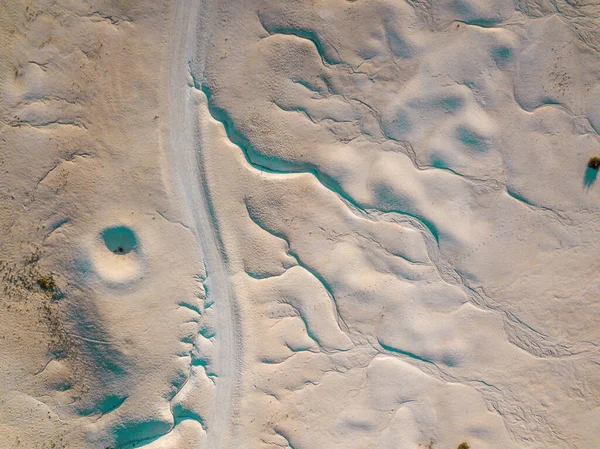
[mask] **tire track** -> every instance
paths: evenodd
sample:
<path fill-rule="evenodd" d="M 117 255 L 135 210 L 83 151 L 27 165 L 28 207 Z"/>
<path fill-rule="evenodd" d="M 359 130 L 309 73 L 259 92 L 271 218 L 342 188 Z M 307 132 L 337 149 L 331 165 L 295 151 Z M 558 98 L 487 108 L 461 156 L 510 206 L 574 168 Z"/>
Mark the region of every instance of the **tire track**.
<path fill-rule="evenodd" d="M 202 117 L 198 117 L 200 98 L 186 82 L 190 75 L 191 61 L 196 61 L 193 79 L 202 78 L 202 68 L 210 21 L 210 5 L 208 1 L 181 0 L 176 3 L 172 31 L 172 62 L 169 86 L 171 114 L 170 142 L 166 145 L 173 178 L 185 210 L 196 234 L 207 272 L 206 284 L 208 292 L 217 309 L 215 326 L 216 330 L 215 341 L 217 357 L 215 361 L 215 370 L 218 374 L 216 381 L 216 396 L 211 415 L 207 421 L 210 426 L 207 430 L 207 449 L 220 449 L 226 447 L 231 433 L 231 420 L 241 363 L 240 331 L 237 325 L 236 299 L 229 281 L 229 275 L 212 207 L 211 200 L 203 167 L 203 134 Z"/>

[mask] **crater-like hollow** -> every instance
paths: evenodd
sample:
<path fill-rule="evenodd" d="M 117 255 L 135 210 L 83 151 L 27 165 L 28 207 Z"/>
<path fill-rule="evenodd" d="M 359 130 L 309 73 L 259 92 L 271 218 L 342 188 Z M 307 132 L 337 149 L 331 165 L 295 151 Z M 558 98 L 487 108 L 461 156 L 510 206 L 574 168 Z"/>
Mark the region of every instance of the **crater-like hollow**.
<path fill-rule="evenodd" d="M 136 248 L 138 243 L 134 231 L 127 227 L 123 226 L 115 226 L 105 229 L 102 233 L 102 238 L 107 248 L 112 252 L 119 255 L 124 255 L 129 253 Z"/>

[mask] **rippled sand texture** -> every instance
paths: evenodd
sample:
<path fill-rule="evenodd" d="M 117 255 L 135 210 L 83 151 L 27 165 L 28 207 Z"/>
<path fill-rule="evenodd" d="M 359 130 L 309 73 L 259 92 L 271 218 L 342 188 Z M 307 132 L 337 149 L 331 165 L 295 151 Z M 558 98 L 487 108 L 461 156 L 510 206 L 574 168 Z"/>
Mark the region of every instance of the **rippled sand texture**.
<path fill-rule="evenodd" d="M 600 5 L 591 0 L 458 1 L 292 0 L 46 1 L 0 3 L 1 85 L 0 176 L 0 448 L 295 449 L 476 449 L 543 448 L 596 449 L 600 440 L 600 190 L 588 159 L 600 153 Z"/>

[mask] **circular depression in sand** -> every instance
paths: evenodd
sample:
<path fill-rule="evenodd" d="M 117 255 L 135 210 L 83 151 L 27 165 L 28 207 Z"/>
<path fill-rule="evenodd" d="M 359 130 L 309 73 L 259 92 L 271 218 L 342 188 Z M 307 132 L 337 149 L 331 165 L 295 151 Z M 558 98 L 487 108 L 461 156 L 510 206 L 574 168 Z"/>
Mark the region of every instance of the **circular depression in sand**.
<path fill-rule="evenodd" d="M 125 286 L 139 279 L 142 273 L 144 264 L 140 246 L 139 238 L 133 229 L 124 225 L 114 225 L 105 228 L 100 231 L 98 240 L 93 253 L 93 262 L 95 270 L 99 277 L 110 285 L 116 287 Z"/>
<path fill-rule="evenodd" d="M 102 233 L 102 239 L 107 249 L 115 254 L 122 255 L 126 255 L 128 254 L 137 247 L 137 238 L 133 230 L 125 226 L 116 226 L 105 229 Z"/>

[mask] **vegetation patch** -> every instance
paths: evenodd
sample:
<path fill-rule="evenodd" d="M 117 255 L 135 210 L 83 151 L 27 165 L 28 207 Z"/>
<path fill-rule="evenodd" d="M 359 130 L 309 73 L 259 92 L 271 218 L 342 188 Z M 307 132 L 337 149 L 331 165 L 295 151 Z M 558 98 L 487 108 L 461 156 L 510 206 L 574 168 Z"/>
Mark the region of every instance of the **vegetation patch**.
<path fill-rule="evenodd" d="M 49 353 L 56 357 L 62 358 L 67 355 L 74 344 L 62 321 L 57 300 L 62 294 L 52 273 L 45 272 L 39 267 L 38 262 L 41 256 L 40 252 L 35 252 L 20 262 L 12 262 L 0 260 L 0 305 L 7 310 L 22 314 L 35 312 L 37 324 L 47 329 L 48 333 L 47 343 Z"/>
<path fill-rule="evenodd" d="M 48 275 L 42 275 L 37 281 L 37 283 L 42 290 L 49 293 L 53 293 L 57 291 L 57 288 L 56 283 L 52 275 L 52 274 Z"/>
<path fill-rule="evenodd" d="M 600 156 L 595 156 L 591 157 L 588 163 L 588 167 L 595 170 L 599 170 L 600 168 Z"/>

